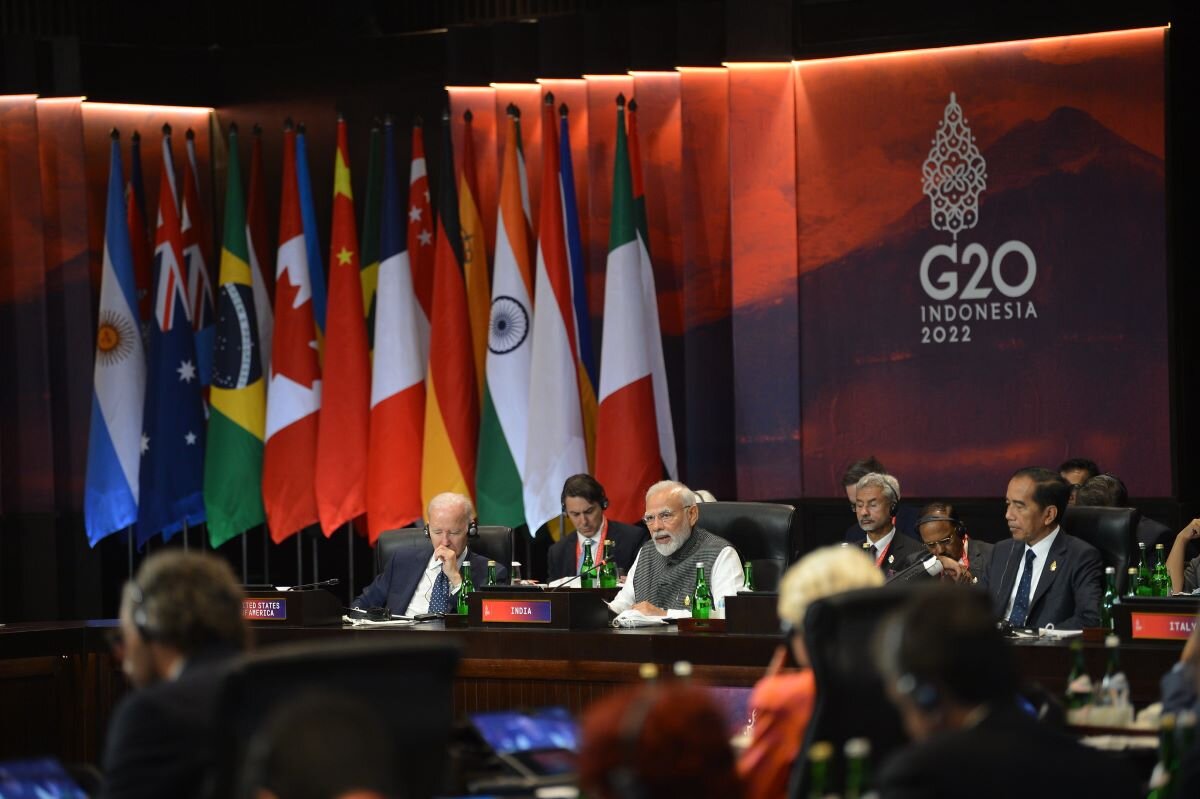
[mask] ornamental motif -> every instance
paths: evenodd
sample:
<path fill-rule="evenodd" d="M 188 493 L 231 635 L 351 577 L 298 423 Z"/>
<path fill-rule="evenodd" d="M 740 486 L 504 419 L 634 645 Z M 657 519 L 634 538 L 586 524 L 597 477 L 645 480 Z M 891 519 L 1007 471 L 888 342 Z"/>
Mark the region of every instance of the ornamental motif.
<path fill-rule="evenodd" d="M 923 193 L 930 198 L 932 225 L 935 229 L 950 232 L 956 241 L 959 232 L 972 228 L 978 223 L 979 197 L 986 188 L 986 162 L 976 145 L 975 139 L 963 115 L 963 111 L 952 91 L 937 130 L 928 156 L 923 165 Z"/>

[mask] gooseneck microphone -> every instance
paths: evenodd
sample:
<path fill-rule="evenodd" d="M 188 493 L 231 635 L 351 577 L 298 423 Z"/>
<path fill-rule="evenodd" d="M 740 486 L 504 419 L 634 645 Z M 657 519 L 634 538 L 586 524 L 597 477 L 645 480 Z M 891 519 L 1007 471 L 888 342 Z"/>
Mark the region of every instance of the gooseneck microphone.
<path fill-rule="evenodd" d="M 922 560 L 920 553 L 916 553 L 917 560 L 887 580 L 887 584 L 898 583 L 906 583 L 940 575 L 944 569 L 943 565 L 937 555 L 931 555 Z"/>
<path fill-rule="evenodd" d="M 326 580 L 312 583 L 290 586 L 285 590 L 290 591 L 306 590 L 330 587 L 337 586 L 340 582 L 338 578 L 331 578 Z"/>

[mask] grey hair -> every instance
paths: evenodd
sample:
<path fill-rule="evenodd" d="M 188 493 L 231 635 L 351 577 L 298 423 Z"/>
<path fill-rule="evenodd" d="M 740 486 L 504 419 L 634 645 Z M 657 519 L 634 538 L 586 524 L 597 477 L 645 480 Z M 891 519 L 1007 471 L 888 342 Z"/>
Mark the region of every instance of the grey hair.
<path fill-rule="evenodd" d="M 678 481 L 672 480 L 663 480 L 652 485 L 646 492 L 646 500 L 648 504 L 650 496 L 665 491 L 669 491 L 680 500 L 682 507 L 686 508 L 694 506 L 697 502 L 695 493 L 684 484 Z"/>
<path fill-rule="evenodd" d="M 901 497 L 900 485 L 897 479 L 890 474 L 874 473 L 868 473 L 858 480 L 855 491 L 860 491 L 867 487 L 879 487 L 891 503 L 898 503 Z"/>
<path fill-rule="evenodd" d="M 460 508 L 468 520 L 475 518 L 475 510 L 470 498 L 462 494 L 451 492 L 444 492 L 435 496 L 429 501 L 426 512 L 426 519 L 430 518 L 436 508 Z"/>

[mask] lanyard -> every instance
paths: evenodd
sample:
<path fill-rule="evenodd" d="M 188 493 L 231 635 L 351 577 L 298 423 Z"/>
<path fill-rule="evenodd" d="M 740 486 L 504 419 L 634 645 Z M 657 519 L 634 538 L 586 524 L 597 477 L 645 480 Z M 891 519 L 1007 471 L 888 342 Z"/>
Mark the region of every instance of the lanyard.
<path fill-rule="evenodd" d="M 877 568 L 881 567 L 885 557 L 890 549 L 891 544 L 890 540 L 888 545 L 879 551 L 875 560 L 875 564 Z M 873 544 L 868 540 L 867 544 L 864 548 L 868 550 Z"/>
<path fill-rule="evenodd" d="M 964 568 L 969 569 L 970 565 L 970 559 L 968 551 L 969 541 L 969 536 L 965 534 L 963 536 L 963 554 L 960 563 Z"/>
<path fill-rule="evenodd" d="M 593 557 L 594 563 L 598 564 L 602 562 L 603 554 L 603 546 L 607 531 L 607 519 L 605 519 L 602 524 L 599 535 L 597 537 L 596 544 L 593 548 Z M 576 564 L 581 563 L 582 551 L 582 543 L 578 534 L 576 536 Z"/>

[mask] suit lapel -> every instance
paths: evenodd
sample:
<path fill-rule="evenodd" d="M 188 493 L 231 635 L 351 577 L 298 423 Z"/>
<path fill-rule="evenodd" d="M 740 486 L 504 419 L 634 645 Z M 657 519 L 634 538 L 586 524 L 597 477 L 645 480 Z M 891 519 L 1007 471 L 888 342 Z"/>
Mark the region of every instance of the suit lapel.
<path fill-rule="evenodd" d="M 1059 571 L 1066 569 L 1067 547 L 1064 537 L 1065 533 L 1060 529 L 1048 554 L 1046 562 L 1042 564 L 1042 569 L 1037 588 L 1030 602 L 1030 610 L 1031 614 L 1037 604 L 1048 591 L 1053 583 Z"/>

